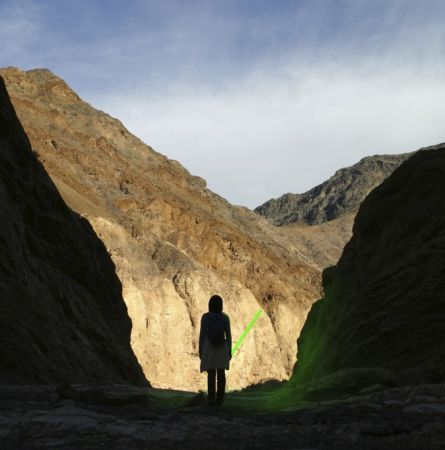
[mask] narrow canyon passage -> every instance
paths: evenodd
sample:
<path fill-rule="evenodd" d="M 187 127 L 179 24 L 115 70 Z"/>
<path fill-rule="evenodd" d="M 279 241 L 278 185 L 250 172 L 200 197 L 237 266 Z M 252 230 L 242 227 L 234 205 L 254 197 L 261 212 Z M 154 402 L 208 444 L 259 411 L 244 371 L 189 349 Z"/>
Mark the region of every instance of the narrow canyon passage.
<path fill-rule="evenodd" d="M 35 153 L 49 174 L 68 206 L 88 220 L 106 247 L 123 287 L 123 295 L 132 323 L 131 345 L 147 378 L 155 386 L 199 391 L 205 384 L 197 369 L 199 364 L 196 352 L 197 328 L 210 296 L 217 293 L 224 297 L 227 312 L 231 317 L 234 335 L 239 335 L 257 309 L 266 311 L 234 360 L 230 376 L 230 387 L 236 389 L 271 379 L 282 380 L 290 375 L 296 358 L 296 341 L 310 306 L 320 295 L 321 263 L 319 257 L 323 248 L 330 249 L 328 260 L 335 261 L 346 235 L 336 238 L 338 229 L 310 227 L 288 231 L 274 226 L 267 220 L 247 209 L 232 205 L 208 189 L 204 180 L 191 174 L 178 163 L 158 153 L 127 131 L 119 121 L 85 103 L 64 81 L 47 70 L 22 71 L 10 68 L 0 70 L 19 118 L 28 135 Z M 175 365 L 181 365 L 182 371 L 173 370 Z"/>
<path fill-rule="evenodd" d="M 445 450 L 445 135 L 443 107 L 445 100 L 445 0 L 283 0 L 165 0 L 106 1 L 0 0 L 0 450 Z"/>

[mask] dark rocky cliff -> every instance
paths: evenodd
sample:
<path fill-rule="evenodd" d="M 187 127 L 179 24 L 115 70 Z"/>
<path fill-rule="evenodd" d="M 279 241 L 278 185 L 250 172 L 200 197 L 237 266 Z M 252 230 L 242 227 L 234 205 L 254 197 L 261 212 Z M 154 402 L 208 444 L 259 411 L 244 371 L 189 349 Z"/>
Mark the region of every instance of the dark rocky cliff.
<path fill-rule="evenodd" d="M 302 194 L 287 193 L 276 199 L 272 199 L 257 207 L 255 211 L 271 220 L 275 225 L 283 225 L 298 222 L 302 222 L 312 225 L 332 220 L 351 212 L 355 212 L 368 193 L 377 186 L 395 170 L 411 153 L 395 155 L 377 155 L 363 158 L 356 164 L 339 170 L 325 182 Z"/>
<path fill-rule="evenodd" d="M 445 382 L 445 218 L 445 143 L 430 150 L 418 152 L 404 163 L 364 200 L 357 215 L 353 230 L 353 237 L 346 246 L 337 266 L 325 270 L 323 277 L 325 297 L 314 304 L 298 341 L 298 359 L 291 382 L 297 385 L 346 369 L 361 368 L 375 368 L 390 371 L 398 382 Z"/>
<path fill-rule="evenodd" d="M 0 225 L 0 383 L 47 383 L 70 382 L 76 383 L 111 382 L 145 384 L 145 379 L 130 346 L 131 324 L 122 298 L 121 285 L 115 273 L 114 266 L 105 248 L 87 221 L 74 213 L 67 207 L 47 174 L 32 152 L 28 139 L 19 122 L 10 101 L 2 78 L 0 76 L 0 202 L 2 215 Z"/>

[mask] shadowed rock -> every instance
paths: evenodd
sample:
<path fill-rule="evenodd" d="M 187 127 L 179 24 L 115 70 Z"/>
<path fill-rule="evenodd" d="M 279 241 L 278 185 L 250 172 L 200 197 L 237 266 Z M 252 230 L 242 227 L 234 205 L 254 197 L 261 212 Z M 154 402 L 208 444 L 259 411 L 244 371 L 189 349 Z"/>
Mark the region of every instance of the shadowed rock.
<path fill-rule="evenodd" d="M 361 206 L 354 225 L 352 238 L 346 246 L 337 266 L 323 271 L 325 297 L 313 305 L 299 340 L 298 360 L 291 383 L 296 385 L 341 371 L 368 368 L 368 384 L 382 382 L 371 375 L 381 369 L 390 370 L 396 377 L 397 383 L 420 382 L 443 382 L 445 378 L 445 258 L 445 145 L 441 144 L 432 149 L 419 152 L 405 162 L 386 180 L 367 197 Z"/>
<path fill-rule="evenodd" d="M 0 76 L 0 201 L 2 212 L 0 227 L 0 383 L 98 382 L 147 383 L 130 347 L 131 324 L 122 297 L 121 285 L 115 273 L 114 266 L 105 248 L 87 221 L 71 211 L 65 204 L 51 180 L 36 157 L 12 107 L 2 78 Z"/>

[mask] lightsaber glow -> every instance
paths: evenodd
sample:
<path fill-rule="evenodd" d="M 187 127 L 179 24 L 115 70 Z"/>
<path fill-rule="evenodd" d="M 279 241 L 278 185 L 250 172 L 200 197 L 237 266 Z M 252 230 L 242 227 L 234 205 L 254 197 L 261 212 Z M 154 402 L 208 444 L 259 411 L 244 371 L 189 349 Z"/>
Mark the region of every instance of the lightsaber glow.
<path fill-rule="evenodd" d="M 262 312 L 262 310 L 258 309 L 255 314 L 251 321 L 249 323 L 244 330 L 242 334 L 234 346 L 233 346 L 231 354 L 234 355 L 239 348 L 241 344 L 250 330 L 258 319 Z"/>

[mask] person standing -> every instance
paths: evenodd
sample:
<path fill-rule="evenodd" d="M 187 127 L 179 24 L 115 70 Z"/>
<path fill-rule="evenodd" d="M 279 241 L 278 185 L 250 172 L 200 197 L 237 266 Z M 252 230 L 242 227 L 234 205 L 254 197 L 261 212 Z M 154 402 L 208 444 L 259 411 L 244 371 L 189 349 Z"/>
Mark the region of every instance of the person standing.
<path fill-rule="evenodd" d="M 202 315 L 199 339 L 200 372 L 207 371 L 208 383 L 208 401 L 209 405 L 223 405 L 226 383 L 225 370 L 229 370 L 230 366 L 232 341 L 229 315 L 223 314 L 223 299 L 218 295 L 213 295 L 209 301 L 209 312 Z"/>

